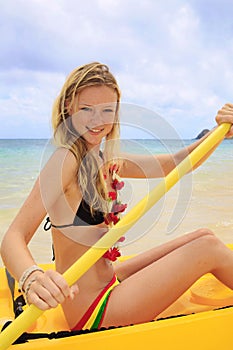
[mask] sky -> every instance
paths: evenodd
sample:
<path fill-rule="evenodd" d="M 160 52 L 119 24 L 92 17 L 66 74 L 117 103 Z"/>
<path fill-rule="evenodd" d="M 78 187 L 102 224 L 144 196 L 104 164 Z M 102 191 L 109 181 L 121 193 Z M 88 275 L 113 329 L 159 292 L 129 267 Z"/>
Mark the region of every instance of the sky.
<path fill-rule="evenodd" d="M 215 124 L 215 114 L 227 102 L 233 102 L 233 0 L 144 0 L 139 2 L 132 0 L 0 0 L 0 126 L 0 138 L 50 138 L 52 133 L 50 120 L 52 105 L 68 74 L 77 66 L 94 61 L 98 61 L 107 64 L 117 79 L 122 92 L 122 103 L 136 105 L 159 114 L 167 123 L 173 127 L 181 138 L 194 138 L 204 128 L 212 128 Z M 145 116 L 144 127 L 150 129 L 150 122 Z"/>

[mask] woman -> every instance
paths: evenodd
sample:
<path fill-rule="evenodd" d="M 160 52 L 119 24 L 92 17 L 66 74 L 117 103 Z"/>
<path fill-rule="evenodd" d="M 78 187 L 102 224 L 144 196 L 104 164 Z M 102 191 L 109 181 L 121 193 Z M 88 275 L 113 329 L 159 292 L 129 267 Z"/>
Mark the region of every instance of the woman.
<path fill-rule="evenodd" d="M 98 63 L 91 63 L 75 69 L 67 79 L 54 105 L 52 118 L 55 140 L 59 146 L 45 166 L 27 199 L 4 237 L 1 248 L 2 258 L 7 268 L 19 282 L 28 302 L 43 310 L 55 307 L 61 302 L 68 323 L 71 329 L 88 329 L 113 326 L 122 326 L 150 321 L 162 312 L 193 284 L 203 274 L 210 272 L 229 287 L 233 289 L 233 253 L 207 229 L 201 229 L 183 236 L 150 250 L 119 264 L 112 264 L 120 254 L 117 248 L 112 248 L 69 289 L 62 275 L 88 248 L 107 232 L 108 228 L 117 222 L 126 205 L 120 202 L 119 193 L 123 185 L 120 177 L 144 178 L 149 177 L 163 177 L 168 173 L 194 149 L 203 139 L 172 155 L 143 156 L 118 154 L 120 90 L 115 79 L 106 65 Z M 36 264 L 27 246 L 47 212 L 51 226 L 56 263 L 56 271 L 42 271 Z M 226 104 L 218 113 L 216 119 L 218 124 L 225 122 L 233 123 L 233 104 Z M 233 137 L 232 126 L 227 137 Z"/>

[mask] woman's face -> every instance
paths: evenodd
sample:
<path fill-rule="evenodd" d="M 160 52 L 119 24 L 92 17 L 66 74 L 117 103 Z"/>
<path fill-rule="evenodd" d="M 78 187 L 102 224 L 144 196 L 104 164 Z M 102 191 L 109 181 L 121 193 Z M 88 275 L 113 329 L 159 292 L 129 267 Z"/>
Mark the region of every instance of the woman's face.
<path fill-rule="evenodd" d="M 83 89 L 77 96 L 71 109 L 72 123 L 77 132 L 85 139 L 89 149 L 100 144 L 102 140 L 111 130 L 115 121 L 116 112 L 117 104 L 117 96 L 116 92 L 112 89 L 106 86 L 91 86 Z"/>

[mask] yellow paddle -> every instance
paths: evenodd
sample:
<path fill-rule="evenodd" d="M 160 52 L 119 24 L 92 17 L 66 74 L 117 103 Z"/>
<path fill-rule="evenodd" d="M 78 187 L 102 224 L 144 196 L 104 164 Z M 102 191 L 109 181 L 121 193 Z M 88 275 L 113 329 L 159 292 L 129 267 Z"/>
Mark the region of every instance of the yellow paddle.
<path fill-rule="evenodd" d="M 135 224 L 137 220 L 143 216 L 169 189 L 177 183 L 179 179 L 192 169 L 192 167 L 210 151 L 218 142 L 222 140 L 230 128 L 230 124 L 224 123 L 217 127 L 202 143 L 173 170 L 147 195 L 127 214 L 112 228 L 95 244 L 75 263 L 66 271 L 63 275 L 69 285 L 70 286 L 76 282 L 93 264 L 101 258 L 103 254 L 123 236 L 125 232 Z M 10 324 L 0 335 L 0 350 L 5 350 L 24 332 L 44 313 L 34 305 L 30 305 L 27 309 Z"/>

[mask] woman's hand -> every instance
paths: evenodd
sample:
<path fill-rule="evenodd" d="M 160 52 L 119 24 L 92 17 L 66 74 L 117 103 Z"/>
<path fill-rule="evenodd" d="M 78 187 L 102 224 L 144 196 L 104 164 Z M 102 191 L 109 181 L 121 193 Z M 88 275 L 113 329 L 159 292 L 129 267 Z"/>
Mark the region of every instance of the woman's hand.
<path fill-rule="evenodd" d="M 61 274 L 52 270 L 48 270 L 43 273 L 37 271 L 30 275 L 28 279 L 25 284 L 25 293 L 28 304 L 33 304 L 43 311 L 47 310 L 51 308 L 56 308 L 60 304 L 64 302 L 66 298 L 70 298 L 72 301 L 79 291 L 76 283 L 70 288 L 67 283 Z"/>
<path fill-rule="evenodd" d="M 230 129 L 228 133 L 226 134 L 226 138 L 232 138 L 233 136 L 233 104 L 229 103 L 227 103 L 219 110 L 215 119 L 216 119 L 217 124 L 228 123 L 232 124 Z"/>

